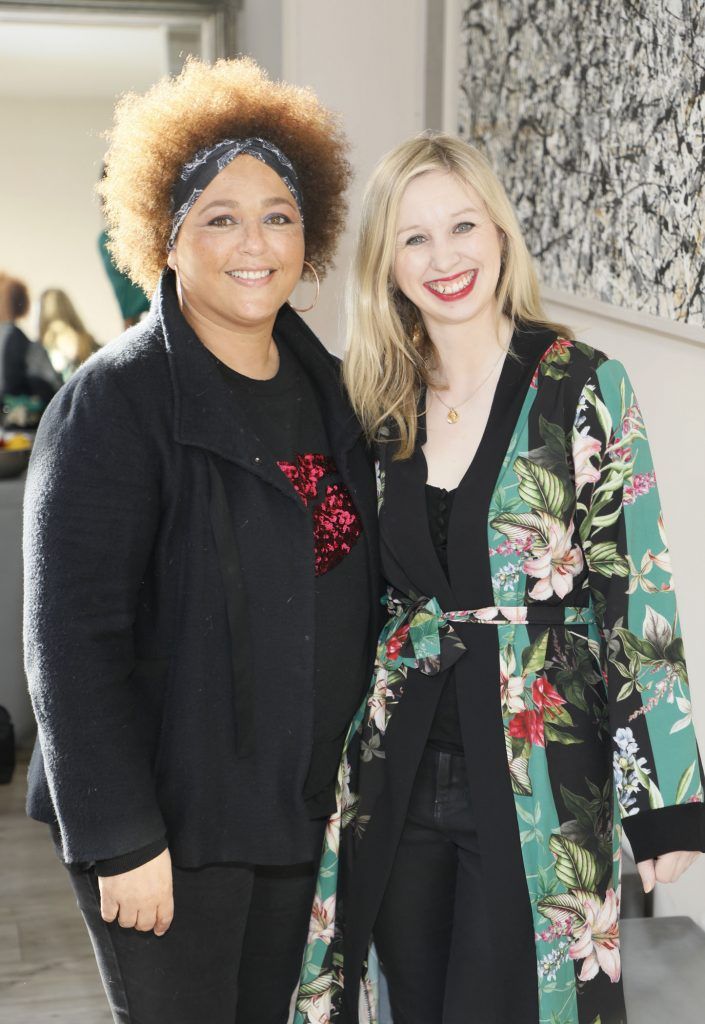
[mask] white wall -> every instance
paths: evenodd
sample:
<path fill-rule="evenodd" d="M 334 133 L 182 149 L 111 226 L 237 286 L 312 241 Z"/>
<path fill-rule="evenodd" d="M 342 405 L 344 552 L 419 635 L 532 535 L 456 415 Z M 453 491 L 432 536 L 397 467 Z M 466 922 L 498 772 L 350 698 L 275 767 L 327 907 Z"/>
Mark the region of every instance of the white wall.
<path fill-rule="evenodd" d="M 358 0 L 353 4 L 331 3 L 327 0 L 283 0 L 283 77 L 291 82 L 312 87 L 324 103 L 340 113 L 353 148 L 351 155 L 356 177 L 351 191 L 350 226 L 341 243 L 335 269 L 324 283 L 318 308 L 305 317 L 329 348 L 342 353 L 343 337 L 339 306 L 357 222 L 362 188 L 378 158 L 403 139 L 423 129 L 426 0 Z M 311 292 L 302 289 L 300 305 Z"/>
<path fill-rule="evenodd" d="M 0 137 L 8 142 L 8 156 L 0 162 L 0 268 L 26 281 L 35 302 L 44 288 L 59 287 L 67 291 L 89 331 L 102 343 L 122 331 L 121 315 L 96 246 L 103 222 L 93 188 L 98 179 L 106 144 L 100 135 L 112 122 L 113 99 L 42 98 L 22 99 L 0 96 Z M 23 326 L 31 335 L 36 328 L 36 319 L 31 316 Z"/>
<path fill-rule="evenodd" d="M 250 55 L 262 65 L 273 79 L 280 79 L 282 75 L 283 47 L 282 0 L 241 0 L 241 7 L 237 16 L 237 47 L 239 53 Z"/>

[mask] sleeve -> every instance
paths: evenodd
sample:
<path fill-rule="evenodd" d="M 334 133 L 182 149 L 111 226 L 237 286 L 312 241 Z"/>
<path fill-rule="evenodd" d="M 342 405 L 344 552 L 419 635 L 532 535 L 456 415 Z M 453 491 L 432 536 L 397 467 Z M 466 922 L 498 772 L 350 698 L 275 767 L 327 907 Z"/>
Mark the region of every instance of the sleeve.
<path fill-rule="evenodd" d="M 589 583 L 601 638 L 600 660 L 607 689 L 615 791 L 621 819 L 637 862 L 677 850 L 705 850 L 704 779 L 691 718 L 691 700 L 668 549 L 654 470 L 644 423 L 631 383 L 621 363 L 606 359 L 593 374 L 580 395 L 573 430 L 572 442 L 577 502 L 577 524 L 589 574 Z"/>
<path fill-rule="evenodd" d="M 24 509 L 25 608 L 24 624 L 25 664 L 48 786 L 61 835 L 63 858 L 68 862 L 105 860 L 159 841 L 167 832 L 157 803 L 138 690 L 132 678 L 135 662 L 133 628 L 140 586 L 150 559 L 160 518 L 160 475 L 156 454 L 150 455 L 149 439 L 139 434 L 132 407 L 102 366 L 99 373 L 81 373 L 55 397 L 40 424 L 29 468 Z"/>
<path fill-rule="evenodd" d="M 95 867 L 96 874 L 100 877 L 110 877 L 133 870 L 152 860 L 162 853 L 168 847 L 166 836 L 139 849 L 116 857 L 96 862 Z"/>

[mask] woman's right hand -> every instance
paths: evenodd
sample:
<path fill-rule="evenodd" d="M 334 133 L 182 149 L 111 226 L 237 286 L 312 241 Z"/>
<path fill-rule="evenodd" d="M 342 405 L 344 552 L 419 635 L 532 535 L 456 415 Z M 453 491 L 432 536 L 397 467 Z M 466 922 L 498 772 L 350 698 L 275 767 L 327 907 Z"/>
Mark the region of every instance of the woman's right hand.
<path fill-rule="evenodd" d="M 108 924 L 117 918 L 119 926 L 145 932 L 154 931 L 155 935 L 161 936 L 168 930 L 174 915 L 172 868 L 169 849 L 165 850 L 156 857 L 135 869 L 109 877 L 98 877 L 101 900 L 101 916 Z"/>

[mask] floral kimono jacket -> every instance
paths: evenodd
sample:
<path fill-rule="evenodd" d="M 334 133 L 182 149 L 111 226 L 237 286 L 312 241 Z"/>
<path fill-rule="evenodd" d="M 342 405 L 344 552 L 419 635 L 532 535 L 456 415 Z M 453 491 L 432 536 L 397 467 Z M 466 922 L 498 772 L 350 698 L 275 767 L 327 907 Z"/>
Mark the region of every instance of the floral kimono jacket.
<path fill-rule="evenodd" d="M 484 437 L 454 499 L 448 534 L 448 577 L 432 545 L 425 502 L 424 424 L 414 456 L 396 461 L 390 433 L 379 444 L 380 529 L 389 618 L 381 634 L 371 688 L 351 727 L 339 775 L 337 811 L 328 824 L 297 1005 L 296 1024 L 351 1021 L 376 1019 L 368 947 L 405 818 L 410 793 L 444 682 L 454 672 L 470 794 L 477 825 L 486 895 L 487 942 L 494 958 L 491 976 L 473 978 L 477 986 L 492 986 L 497 1024 L 624 1024 L 626 1017 L 621 981 L 619 924 L 621 828 L 625 828 L 638 861 L 674 850 L 704 849 L 703 776 L 690 717 L 689 690 L 658 493 L 642 416 L 626 373 L 620 364 L 580 343 L 529 329 L 517 331 L 500 377 Z"/>

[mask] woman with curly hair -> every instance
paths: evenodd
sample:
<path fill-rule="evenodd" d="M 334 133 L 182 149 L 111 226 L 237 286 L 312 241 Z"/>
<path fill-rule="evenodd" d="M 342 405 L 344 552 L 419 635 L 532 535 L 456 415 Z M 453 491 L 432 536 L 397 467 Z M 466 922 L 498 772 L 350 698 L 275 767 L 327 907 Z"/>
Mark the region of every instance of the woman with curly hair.
<path fill-rule="evenodd" d="M 375 550 L 376 511 L 373 476 L 359 427 L 342 393 L 338 364 L 286 302 L 305 269 L 316 278 L 328 268 L 345 213 L 343 196 L 349 177 L 345 140 L 334 116 L 309 91 L 270 82 L 253 61 L 239 59 L 208 66 L 191 60 L 178 78 L 163 80 L 143 96 L 129 95 L 118 104 L 102 189 L 116 260 L 154 297 L 149 317 L 103 349 L 71 379 L 48 412 L 35 444 L 26 496 L 26 665 L 40 734 L 30 769 L 29 814 L 50 824 L 88 926 L 115 1021 L 145 1024 L 283 1024 L 298 974 L 325 820 L 335 806 L 335 776 L 347 725 L 365 687 L 379 595 Z"/>
<path fill-rule="evenodd" d="M 367 188 L 349 294 L 349 345 L 344 374 L 352 402 L 378 452 L 381 557 L 390 617 L 380 636 L 372 686 L 357 715 L 343 763 L 338 807 L 328 829 L 296 1023 L 336 1020 L 344 995 L 351 1021 L 356 1018 L 362 968 L 372 936 L 386 973 L 395 1024 L 532 1024 L 542 1021 L 625 1024 L 619 929 L 621 839 L 627 834 L 645 889 L 676 880 L 705 847 L 704 779 L 690 716 L 690 694 L 661 509 L 643 418 L 625 369 L 546 317 L 530 255 L 503 187 L 479 150 L 446 134 L 429 133 L 404 142 L 381 160 Z"/>

